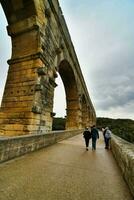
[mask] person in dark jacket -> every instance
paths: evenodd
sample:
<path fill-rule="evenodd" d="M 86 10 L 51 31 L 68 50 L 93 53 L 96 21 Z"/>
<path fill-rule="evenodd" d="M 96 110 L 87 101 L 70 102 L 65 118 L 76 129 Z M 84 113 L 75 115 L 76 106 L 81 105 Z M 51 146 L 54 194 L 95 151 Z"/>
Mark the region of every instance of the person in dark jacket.
<path fill-rule="evenodd" d="M 91 132 L 90 132 L 88 127 L 86 127 L 84 133 L 83 131 L 83 136 L 85 140 L 86 148 L 87 152 L 88 151 L 89 143 L 89 141 L 91 137 Z"/>
<path fill-rule="evenodd" d="M 92 140 L 92 150 L 96 150 L 96 140 L 99 139 L 99 134 L 98 130 L 95 125 L 94 125 L 91 130 Z"/>

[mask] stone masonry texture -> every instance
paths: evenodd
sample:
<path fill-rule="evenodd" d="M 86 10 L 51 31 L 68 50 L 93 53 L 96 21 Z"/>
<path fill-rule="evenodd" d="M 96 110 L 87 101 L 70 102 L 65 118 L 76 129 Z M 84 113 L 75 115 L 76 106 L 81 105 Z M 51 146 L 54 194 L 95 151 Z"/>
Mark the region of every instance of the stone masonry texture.
<path fill-rule="evenodd" d="M 52 123 L 54 114 L 53 111 L 53 106 L 54 90 L 57 85 L 56 80 L 57 76 L 60 76 L 64 85 L 66 96 L 66 130 L 79 129 L 83 128 L 88 125 L 92 126 L 96 121 L 96 114 L 87 89 L 82 73 L 71 39 L 66 23 L 59 4 L 58 0 L 12 0 L 1 1 L 1 2 L 8 24 L 7 28 L 8 34 L 11 38 L 12 46 L 12 55 L 10 60 L 8 60 L 9 67 L 8 74 L 0 111 L 0 135 L 7 136 L 34 134 L 41 134 L 52 130 Z"/>
<path fill-rule="evenodd" d="M 128 184 L 133 195 L 134 195 L 134 144 L 128 142 L 116 136 L 114 136 L 113 138 L 112 136 L 112 141 L 111 143 L 112 147 L 112 151 L 115 158 L 116 159 L 119 166 L 122 172 L 124 178 Z"/>
<path fill-rule="evenodd" d="M 37 150 L 53 144 L 66 138 L 71 137 L 80 133 L 82 131 L 80 130 L 73 130 L 71 131 L 54 131 L 50 133 L 46 134 L 27 135 L 23 136 L 10 137 L 0 138 L 0 163 L 20 156 L 30 152 L 35 151 Z"/>

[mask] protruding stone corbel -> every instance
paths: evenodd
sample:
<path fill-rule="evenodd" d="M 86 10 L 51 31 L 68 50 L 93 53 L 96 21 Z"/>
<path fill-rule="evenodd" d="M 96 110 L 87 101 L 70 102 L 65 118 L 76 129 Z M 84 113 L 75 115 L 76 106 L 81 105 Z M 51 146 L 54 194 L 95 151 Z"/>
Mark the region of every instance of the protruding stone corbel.
<path fill-rule="evenodd" d="M 39 84 L 36 84 L 35 87 L 35 91 L 42 91 L 43 89 L 43 85 Z"/>
<path fill-rule="evenodd" d="M 55 67 L 54 66 L 53 72 L 54 78 L 57 78 L 58 76 L 57 72 L 57 68 Z"/>
<path fill-rule="evenodd" d="M 65 44 L 61 43 L 60 47 L 63 51 L 64 47 L 64 45 Z"/>
<path fill-rule="evenodd" d="M 42 100 L 42 104 L 45 105 L 47 105 L 47 101 L 46 100 Z"/>
<path fill-rule="evenodd" d="M 40 123 L 41 126 L 45 126 L 46 125 L 46 121 L 45 120 L 41 120 Z"/>
<path fill-rule="evenodd" d="M 57 55 L 61 53 L 61 48 L 56 48 L 55 51 Z"/>
<path fill-rule="evenodd" d="M 54 78 L 57 78 L 58 76 L 55 70 L 54 72 Z"/>
<path fill-rule="evenodd" d="M 51 112 L 50 115 L 52 117 L 54 117 L 56 114 L 57 113 Z"/>
<path fill-rule="evenodd" d="M 51 13 L 50 8 L 46 8 L 45 11 L 45 15 L 47 18 L 51 18 Z"/>
<path fill-rule="evenodd" d="M 79 96 L 79 101 L 81 104 L 82 100 L 82 94 L 77 95 Z"/>
<path fill-rule="evenodd" d="M 32 108 L 32 112 L 37 114 L 41 114 L 42 112 L 41 107 L 36 105 L 35 104 Z"/>
<path fill-rule="evenodd" d="M 39 67 L 37 70 L 38 75 L 46 75 L 47 73 L 47 68 L 45 67 Z"/>
<path fill-rule="evenodd" d="M 49 77 L 49 82 L 53 87 L 57 87 L 57 85 L 54 80 L 53 78 Z"/>

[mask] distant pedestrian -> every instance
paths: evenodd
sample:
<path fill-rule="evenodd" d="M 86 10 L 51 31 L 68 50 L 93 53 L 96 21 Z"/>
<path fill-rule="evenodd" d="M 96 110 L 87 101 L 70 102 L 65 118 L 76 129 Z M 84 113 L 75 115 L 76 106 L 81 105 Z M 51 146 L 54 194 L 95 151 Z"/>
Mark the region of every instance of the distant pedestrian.
<path fill-rule="evenodd" d="M 105 135 L 107 128 L 108 127 L 104 128 L 103 127 L 102 131 L 104 139 L 105 147 L 106 149 L 106 140 Z"/>
<path fill-rule="evenodd" d="M 107 128 L 106 126 L 105 131 L 104 137 L 105 145 L 105 149 L 109 149 L 110 147 L 110 146 L 111 132 L 108 126 Z"/>
<path fill-rule="evenodd" d="M 99 134 L 98 130 L 95 125 L 91 128 L 92 142 L 92 150 L 96 150 L 96 140 L 99 139 Z"/>
<path fill-rule="evenodd" d="M 89 142 L 90 138 L 91 140 L 91 132 L 90 132 L 88 127 L 86 127 L 84 133 L 83 131 L 83 136 L 85 140 L 86 149 L 88 152 Z"/>

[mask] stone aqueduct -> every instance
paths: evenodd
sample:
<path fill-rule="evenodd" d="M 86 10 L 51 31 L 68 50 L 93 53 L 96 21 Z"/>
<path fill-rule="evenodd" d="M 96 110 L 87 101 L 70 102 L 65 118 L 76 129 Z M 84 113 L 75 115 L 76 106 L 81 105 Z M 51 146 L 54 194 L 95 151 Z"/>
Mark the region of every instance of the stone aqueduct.
<path fill-rule="evenodd" d="M 12 54 L 11 58 L 8 62 L 9 66 L 8 75 L 5 87 L 0 113 L 0 135 L 21 135 L 47 132 L 52 129 L 53 111 L 53 103 L 54 89 L 56 86 L 55 80 L 58 73 L 61 77 L 65 88 L 67 109 L 66 128 L 67 130 L 80 129 L 88 125 L 93 125 L 96 120 L 95 110 L 94 109 L 87 90 L 79 64 L 61 9 L 57 0 L 1 0 L 1 4 L 5 13 L 8 23 L 7 29 L 8 33 L 11 37 L 12 43 Z"/>

